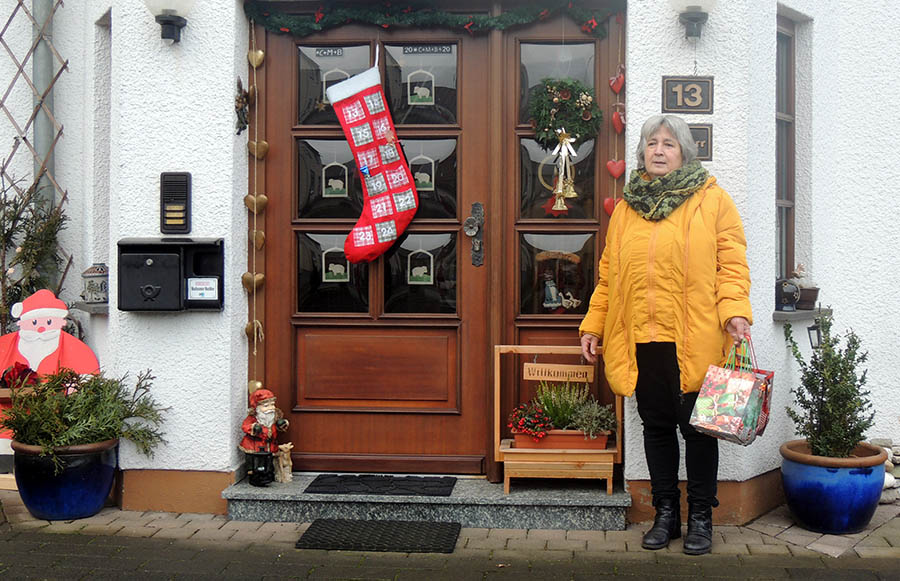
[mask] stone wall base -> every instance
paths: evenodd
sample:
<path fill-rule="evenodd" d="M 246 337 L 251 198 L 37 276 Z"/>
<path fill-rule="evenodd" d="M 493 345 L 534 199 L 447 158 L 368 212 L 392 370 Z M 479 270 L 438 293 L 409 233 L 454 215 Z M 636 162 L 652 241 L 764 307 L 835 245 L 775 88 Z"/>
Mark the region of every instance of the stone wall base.
<path fill-rule="evenodd" d="M 227 514 L 227 502 L 222 497 L 222 491 L 235 482 L 235 472 L 161 470 L 123 470 L 117 483 L 116 501 L 123 510 L 140 511 L 155 511 L 185 513 L 202 513 Z"/>
<path fill-rule="evenodd" d="M 785 502 L 782 486 L 780 469 L 775 469 L 748 480 L 740 482 L 728 481 L 720 481 L 718 485 L 718 497 L 720 504 L 713 512 L 714 524 L 727 525 L 744 525 Z M 651 520 L 655 517 L 649 480 L 628 480 L 627 489 L 632 497 L 632 506 L 628 509 L 627 518 L 630 522 L 642 522 Z M 683 481 L 678 484 L 682 492 L 682 512 L 685 519 L 687 514 L 686 483 Z"/>

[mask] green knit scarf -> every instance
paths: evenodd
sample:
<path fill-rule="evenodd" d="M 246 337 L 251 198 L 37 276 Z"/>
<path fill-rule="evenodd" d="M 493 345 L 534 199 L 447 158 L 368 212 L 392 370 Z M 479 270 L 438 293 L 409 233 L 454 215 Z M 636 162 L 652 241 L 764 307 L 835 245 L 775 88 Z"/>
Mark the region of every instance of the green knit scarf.
<path fill-rule="evenodd" d="M 623 192 L 623 198 L 636 212 L 646 220 L 657 221 L 665 218 L 705 184 L 709 175 L 708 171 L 702 167 L 699 161 L 695 160 L 663 176 L 650 180 L 645 179 L 646 171 L 642 169 L 632 171 L 628 182 L 625 186 Z"/>

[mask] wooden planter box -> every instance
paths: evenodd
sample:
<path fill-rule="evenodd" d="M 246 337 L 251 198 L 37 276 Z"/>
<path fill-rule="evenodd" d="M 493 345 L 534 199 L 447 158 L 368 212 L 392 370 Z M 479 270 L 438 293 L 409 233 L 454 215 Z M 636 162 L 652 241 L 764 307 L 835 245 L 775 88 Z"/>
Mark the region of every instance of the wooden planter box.
<path fill-rule="evenodd" d="M 514 444 L 516 448 L 538 448 L 591 449 L 606 449 L 608 441 L 608 435 L 599 435 L 594 439 L 586 439 L 583 432 L 579 430 L 549 430 L 539 441 L 535 441 L 531 435 L 519 433 L 513 433 Z"/>
<path fill-rule="evenodd" d="M 530 346 L 496 345 L 494 353 L 494 405 L 495 411 L 494 436 L 497 461 L 504 463 L 504 493 L 509 494 L 511 478 L 577 478 L 606 479 L 607 493 L 611 495 L 613 490 L 613 466 L 622 461 L 622 436 L 623 400 L 617 395 L 614 404 L 618 423 L 612 442 L 601 449 L 591 449 L 568 447 L 549 447 L 546 438 L 538 444 L 528 438 L 535 447 L 525 448 L 516 445 L 513 439 L 501 439 L 501 355 L 509 353 L 522 354 L 581 355 L 581 346 Z M 579 431 L 576 438 L 585 443 L 583 436 Z"/>

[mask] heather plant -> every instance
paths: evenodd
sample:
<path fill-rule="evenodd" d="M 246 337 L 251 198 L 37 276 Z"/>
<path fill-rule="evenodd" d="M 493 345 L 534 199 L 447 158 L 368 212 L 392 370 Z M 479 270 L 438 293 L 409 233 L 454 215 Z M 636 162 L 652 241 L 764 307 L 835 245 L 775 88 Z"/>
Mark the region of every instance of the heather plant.
<path fill-rule="evenodd" d="M 581 383 L 573 384 L 569 382 L 561 383 L 550 383 L 541 381 L 533 400 L 535 404 L 543 409 L 557 429 L 571 429 L 575 412 L 588 401 L 590 394 L 589 385 Z"/>
<path fill-rule="evenodd" d="M 617 420 L 615 412 L 612 405 L 603 405 L 595 399 L 591 397 L 574 412 L 572 419 L 572 424 L 574 428 L 584 432 L 586 439 L 596 439 L 599 435 L 608 433 L 614 430 L 617 425 Z"/>

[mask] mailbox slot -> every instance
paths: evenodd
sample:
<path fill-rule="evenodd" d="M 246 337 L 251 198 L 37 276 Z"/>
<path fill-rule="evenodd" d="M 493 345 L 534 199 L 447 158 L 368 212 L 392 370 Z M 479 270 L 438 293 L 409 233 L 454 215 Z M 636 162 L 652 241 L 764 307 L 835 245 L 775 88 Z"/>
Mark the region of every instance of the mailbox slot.
<path fill-rule="evenodd" d="M 129 238 L 118 241 L 118 309 L 124 311 L 222 310 L 224 302 L 223 276 L 224 272 L 223 239 L 173 238 Z"/>

